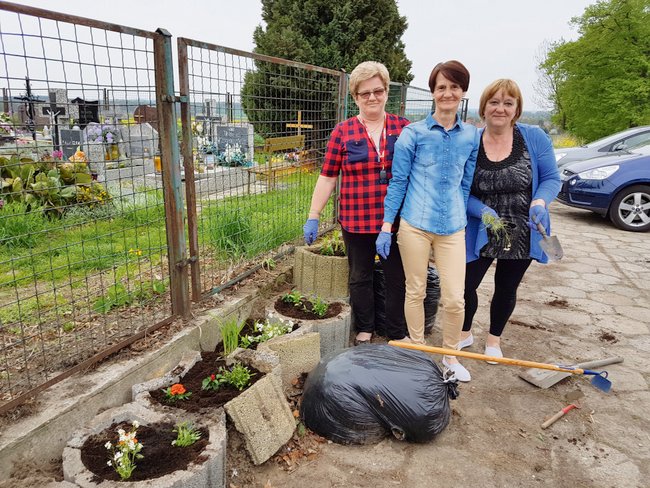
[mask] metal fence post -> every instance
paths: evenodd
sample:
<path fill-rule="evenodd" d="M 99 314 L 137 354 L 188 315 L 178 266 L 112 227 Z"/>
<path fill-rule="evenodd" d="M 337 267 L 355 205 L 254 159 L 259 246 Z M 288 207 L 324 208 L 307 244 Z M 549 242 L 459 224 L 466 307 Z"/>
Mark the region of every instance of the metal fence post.
<path fill-rule="evenodd" d="M 187 223 L 189 242 L 192 300 L 197 303 L 201 298 L 201 286 L 199 252 L 196 195 L 192 149 L 191 110 L 189 96 L 190 92 L 188 64 L 188 45 L 183 39 L 177 39 L 179 71 L 179 85 L 181 100 L 181 125 L 182 137 L 181 150 L 183 157 L 185 173 L 185 186 L 187 210 Z"/>
<path fill-rule="evenodd" d="M 185 237 L 183 217 L 183 201 L 179 160 L 178 137 L 176 129 L 176 117 L 174 87 L 171 35 L 167 30 L 160 28 L 156 31 L 159 35 L 154 42 L 156 93 L 156 101 L 159 123 L 159 130 L 166 222 L 172 313 L 185 317 L 190 316 L 190 305 L 188 289 L 188 281 Z"/>
<path fill-rule="evenodd" d="M 410 85 L 405 84 L 401 84 L 400 92 L 400 102 L 399 115 L 402 117 L 406 116 L 405 115 L 406 104 L 407 98 L 407 93 L 409 86 Z"/>

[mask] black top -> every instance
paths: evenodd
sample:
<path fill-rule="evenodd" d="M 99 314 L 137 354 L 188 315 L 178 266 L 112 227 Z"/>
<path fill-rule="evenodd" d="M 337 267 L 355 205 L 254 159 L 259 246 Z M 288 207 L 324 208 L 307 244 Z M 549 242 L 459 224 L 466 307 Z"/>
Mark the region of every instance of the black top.
<path fill-rule="evenodd" d="M 478 198 L 487 206 L 494 209 L 508 227 L 509 245 L 503 238 L 499 238 L 494 232 L 488 230 L 488 243 L 481 249 L 481 256 L 486 257 L 505 259 L 530 259 L 530 230 L 527 224 L 529 216 L 529 208 L 532 197 L 532 167 L 527 147 L 523 137 L 516 125 L 513 129 L 513 146 L 510 155 L 500 162 L 494 162 L 489 160 L 485 152 L 482 136 L 477 159 L 477 163 L 471 189 L 471 193 Z"/>

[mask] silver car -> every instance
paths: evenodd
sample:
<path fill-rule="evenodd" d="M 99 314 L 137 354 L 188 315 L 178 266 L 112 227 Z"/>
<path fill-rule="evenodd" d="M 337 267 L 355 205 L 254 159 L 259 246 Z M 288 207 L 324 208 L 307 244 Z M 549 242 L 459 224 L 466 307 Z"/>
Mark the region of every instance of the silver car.
<path fill-rule="evenodd" d="M 650 142 L 650 126 L 642 126 L 631 128 L 592 142 L 580 147 L 561 148 L 555 150 L 555 156 L 559 169 L 571 162 L 580 161 L 596 157 L 615 153 L 632 147 L 641 145 L 645 142 Z"/>

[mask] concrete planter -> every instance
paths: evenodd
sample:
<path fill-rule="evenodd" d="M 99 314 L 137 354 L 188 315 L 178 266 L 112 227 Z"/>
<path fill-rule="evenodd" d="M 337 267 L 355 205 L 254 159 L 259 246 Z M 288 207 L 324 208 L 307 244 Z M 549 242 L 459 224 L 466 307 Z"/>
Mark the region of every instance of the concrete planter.
<path fill-rule="evenodd" d="M 311 320 L 298 320 L 287 316 L 277 311 L 274 306 L 276 299 L 266 307 L 266 315 L 268 320 L 278 320 L 286 323 L 290 321 L 294 322 L 299 327 L 288 335 L 287 338 L 304 334 L 311 332 L 317 332 L 320 336 L 320 353 L 321 357 L 341 351 L 349 346 L 351 322 L 351 307 L 345 303 L 340 302 L 342 306 L 341 312 L 337 315 L 331 318 Z"/>
<path fill-rule="evenodd" d="M 226 433 L 225 416 L 222 411 L 220 421 L 201 424 L 201 419 L 187 414 L 180 416 L 168 415 L 155 412 L 135 403 L 130 403 L 106 411 L 96 416 L 87 428 L 76 431 L 63 451 L 63 471 L 65 480 L 83 488 L 123 488 L 127 487 L 138 488 L 221 488 L 226 486 L 225 466 L 226 460 Z M 206 460 L 197 464 L 191 463 L 186 470 L 180 470 L 154 479 L 134 482 L 108 481 L 97 480 L 95 474 L 86 468 L 81 459 L 81 449 L 89 437 L 100 433 L 115 423 L 137 420 L 142 426 L 158 422 L 168 422 L 176 424 L 189 418 L 195 426 L 209 428 L 209 443 L 202 452 L 201 456 Z"/>
<path fill-rule="evenodd" d="M 206 418 L 222 415 L 224 410 L 232 420 L 236 429 L 243 435 L 246 447 L 254 463 L 260 464 L 266 461 L 292 437 L 296 424 L 282 388 L 280 363 L 276 355 L 266 351 L 238 349 L 226 358 L 227 365 L 237 362 L 253 367 L 266 374 L 238 396 L 221 407 L 201 415 Z M 159 378 L 133 386 L 132 390 L 134 401 L 147 409 L 160 414 L 181 410 L 171 406 L 161 405 L 151 399 L 150 391 L 164 388 L 182 380 L 185 375 L 200 358 L 200 352 L 197 358 L 191 355 L 182 362 L 171 372 Z"/>
<path fill-rule="evenodd" d="M 295 287 L 306 296 L 315 294 L 326 300 L 343 300 L 349 296 L 348 286 L 349 272 L 347 257 L 325 256 L 312 252 L 319 249 L 315 246 L 307 247 L 296 247 L 293 273 Z"/>

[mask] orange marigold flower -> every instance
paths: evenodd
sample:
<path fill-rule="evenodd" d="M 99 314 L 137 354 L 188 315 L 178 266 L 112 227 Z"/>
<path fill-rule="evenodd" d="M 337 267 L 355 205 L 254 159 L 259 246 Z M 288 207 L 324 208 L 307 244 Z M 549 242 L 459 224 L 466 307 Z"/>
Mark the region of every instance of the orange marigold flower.
<path fill-rule="evenodd" d="M 173 384 L 170 391 L 171 395 L 181 395 L 187 392 L 186 391 L 186 390 L 182 384 Z"/>

